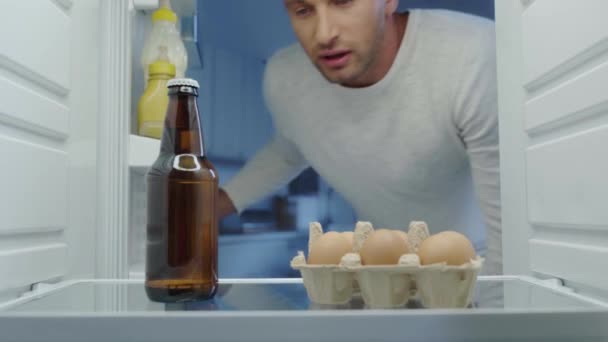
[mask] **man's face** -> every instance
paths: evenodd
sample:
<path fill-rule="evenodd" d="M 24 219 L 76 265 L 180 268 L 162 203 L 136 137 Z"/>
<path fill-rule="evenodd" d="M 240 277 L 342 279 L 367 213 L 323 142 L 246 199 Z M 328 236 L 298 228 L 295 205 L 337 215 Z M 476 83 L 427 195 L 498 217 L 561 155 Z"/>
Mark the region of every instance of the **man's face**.
<path fill-rule="evenodd" d="M 366 77 L 369 70 L 377 61 L 382 45 L 386 19 L 392 12 L 387 6 L 392 0 L 284 0 L 295 33 L 300 43 L 311 60 L 328 81 L 345 85 L 357 85 Z"/>

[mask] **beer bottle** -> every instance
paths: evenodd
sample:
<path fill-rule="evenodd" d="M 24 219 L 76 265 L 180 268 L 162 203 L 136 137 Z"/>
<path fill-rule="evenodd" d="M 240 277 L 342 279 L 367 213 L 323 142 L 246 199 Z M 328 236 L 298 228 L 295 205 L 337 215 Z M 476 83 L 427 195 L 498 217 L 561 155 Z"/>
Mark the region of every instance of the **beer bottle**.
<path fill-rule="evenodd" d="M 199 84 L 194 79 L 171 79 L 167 84 L 169 97 L 159 156 L 147 173 L 147 223 L 146 274 L 145 289 L 150 300 L 165 303 L 200 300 L 212 298 L 217 290 L 218 276 L 218 254 L 217 250 L 218 218 L 217 214 L 218 176 L 213 164 L 207 159 L 197 103 Z"/>

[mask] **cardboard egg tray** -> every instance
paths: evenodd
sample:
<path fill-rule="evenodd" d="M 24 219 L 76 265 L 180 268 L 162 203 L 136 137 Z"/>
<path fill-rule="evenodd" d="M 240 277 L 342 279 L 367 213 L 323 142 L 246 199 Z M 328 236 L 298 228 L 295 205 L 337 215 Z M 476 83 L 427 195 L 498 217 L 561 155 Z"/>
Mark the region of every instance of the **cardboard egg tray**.
<path fill-rule="evenodd" d="M 344 255 L 339 265 L 309 265 L 303 252 L 299 252 L 291 261 L 291 267 L 300 271 L 309 298 L 313 303 L 334 305 L 349 303 L 354 297 L 361 296 L 367 308 L 383 309 L 405 307 L 409 300 L 417 297 L 424 308 L 464 308 L 470 304 L 477 277 L 484 261 L 479 256 L 462 266 L 450 266 L 445 264 L 421 265 L 417 253 L 420 243 L 430 235 L 425 222 L 412 222 L 407 233 L 410 253 L 401 256 L 397 265 L 362 265 L 359 251 L 367 238 L 375 230 L 370 222 L 358 222 L 355 228 L 353 251 Z M 322 226 L 316 222 L 310 223 L 308 253 L 314 243 L 323 233 Z"/>

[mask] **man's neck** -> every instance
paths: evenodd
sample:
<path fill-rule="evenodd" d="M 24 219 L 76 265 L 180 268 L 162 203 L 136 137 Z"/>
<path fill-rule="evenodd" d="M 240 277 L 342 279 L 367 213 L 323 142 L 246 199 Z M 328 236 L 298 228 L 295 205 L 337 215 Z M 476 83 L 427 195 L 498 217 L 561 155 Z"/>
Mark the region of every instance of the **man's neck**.
<path fill-rule="evenodd" d="M 409 13 L 396 13 L 387 20 L 386 25 L 386 30 L 384 38 L 379 49 L 381 52 L 368 71 L 356 84 L 342 85 L 346 87 L 359 88 L 370 86 L 382 80 L 388 73 L 396 58 L 405 35 L 406 30 L 409 17 Z"/>

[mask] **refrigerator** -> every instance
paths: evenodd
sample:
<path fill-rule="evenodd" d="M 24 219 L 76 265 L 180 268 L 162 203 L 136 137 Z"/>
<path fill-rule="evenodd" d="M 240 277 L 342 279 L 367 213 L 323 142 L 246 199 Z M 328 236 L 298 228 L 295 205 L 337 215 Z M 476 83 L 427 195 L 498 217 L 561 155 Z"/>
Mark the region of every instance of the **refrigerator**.
<path fill-rule="evenodd" d="M 133 135 L 132 107 L 137 80 L 133 77 L 135 47 L 141 44 L 137 23 L 159 3 L 141 0 L 31 0 L 6 2 L 0 16 L 0 190 L 0 341 L 17 341 L 397 341 L 608 341 L 608 212 L 603 205 L 608 189 L 608 164 L 601 153 L 608 144 L 608 78 L 606 0 L 498 0 L 494 1 L 497 40 L 504 275 L 478 277 L 474 306 L 464 309 L 425 309 L 414 307 L 392 310 L 367 309 L 360 302 L 330 307 L 309 302 L 300 279 L 266 278 L 221 279 L 217 298 L 208 302 L 164 304 L 150 302 L 144 293 L 141 266 L 133 262 L 136 235 L 132 231 L 134 186 L 158 152 L 158 143 Z M 184 16 L 193 15 L 203 1 L 174 0 Z M 203 43 L 195 41 L 192 50 L 202 68 L 208 67 Z M 249 11 L 256 3 L 245 0 L 227 1 L 233 11 Z M 500 300 L 484 303 L 484 291 L 500 288 Z M 263 65 L 248 78 L 254 88 Z M 259 17 L 261 24 L 280 14 L 280 6 L 270 17 Z M 271 5 L 273 1 L 254 0 L 261 6 Z"/>

